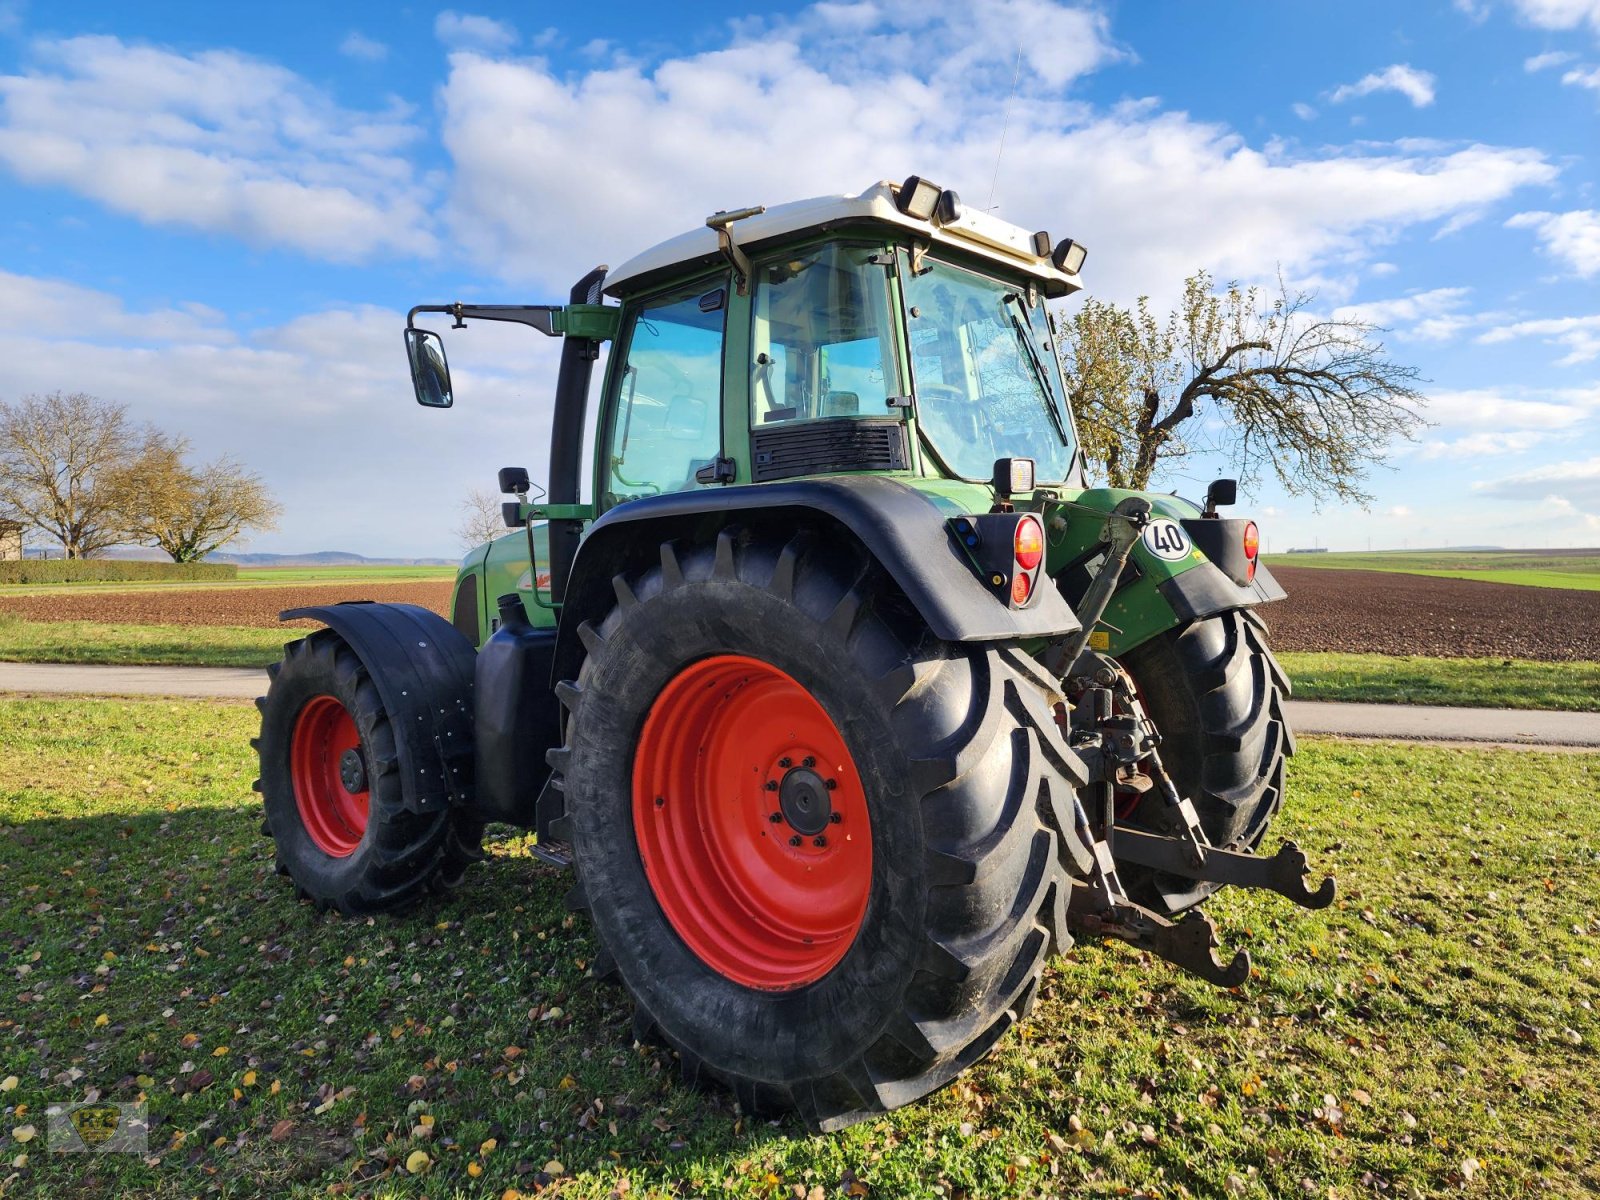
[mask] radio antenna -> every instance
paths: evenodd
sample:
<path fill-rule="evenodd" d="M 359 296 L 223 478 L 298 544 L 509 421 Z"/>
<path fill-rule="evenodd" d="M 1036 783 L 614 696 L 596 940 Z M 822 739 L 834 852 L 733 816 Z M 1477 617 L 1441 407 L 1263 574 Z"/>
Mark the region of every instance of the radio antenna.
<path fill-rule="evenodd" d="M 993 211 L 993 199 L 997 184 L 999 170 L 1004 148 L 1009 121 L 1009 115 L 1020 77 L 1020 69 L 1022 54 L 1022 45 L 1019 40 L 1015 63 L 1013 81 L 1004 112 L 1001 133 L 986 211 Z"/>

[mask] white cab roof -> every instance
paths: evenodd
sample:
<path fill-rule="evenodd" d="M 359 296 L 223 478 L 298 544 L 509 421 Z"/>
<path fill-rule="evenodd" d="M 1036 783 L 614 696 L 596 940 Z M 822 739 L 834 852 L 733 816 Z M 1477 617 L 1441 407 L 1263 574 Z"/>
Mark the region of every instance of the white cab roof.
<path fill-rule="evenodd" d="M 821 231 L 844 224 L 875 222 L 912 231 L 933 244 L 957 247 L 1037 278 L 1047 296 L 1062 296 L 1081 289 L 1078 275 L 1058 270 L 1048 257 L 1039 257 L 1033 250 L 1033 234 L 975 209 L 964 209 L 960 217 L 943 225 L 901 213 L 894 200 L 899 187 L 887 181 L 875 184 L 858 196 L 838 195 L 816 197 L 775 206 L 729 225 L 735 242 L 748 253 L 758 253 L 763 243 L 813 230 Z M 612 295 L 632 290 L 630 283 L 645 281 L 661 272 L 721 258 L 716 231 L 705 225 L 649 248 L 607 273 L 603 291 Z"/>

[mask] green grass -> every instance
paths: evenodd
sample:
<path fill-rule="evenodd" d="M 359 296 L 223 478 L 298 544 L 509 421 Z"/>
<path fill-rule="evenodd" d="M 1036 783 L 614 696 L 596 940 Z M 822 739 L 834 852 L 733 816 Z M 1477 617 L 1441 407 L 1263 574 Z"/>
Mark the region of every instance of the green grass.
<path fill-rule="evenodd" d="M 320 584 L 436 582 L 454 580 L 457 568 L 449 566 L 341 566 L 321 567 L 240 568 L 236 580 L 206 582 L 186 581 L 164 582 L 100 582 L 0 585 L 0 595 L 81 594 L 85 592 L 118 592 L 316 585 Z"/>
<path fill-rule="evenodd" d="M 397 920 L 320 917 L 275 875 L 251 791 L 253 709 L 221 703 L 0 700 L 0 873 L 4 1004 L 0 1006 L 0 1074 L 20 1081 L 0 1096 L 0 1188 L 5 1195 L 498 1197 L 512 1186 L 531 1197 L 551 1159 L 565 1172 L 547 1194 L 585 1198 L 649 1196 L 839 1197 L 857 1180 L 871 1197 L 1053 1195 L 1286 1196 L 1593 1196 L 1600 1188 L 1599 1070 L 1600 936 L 1600 756 L 1452 751 L 1306 739 L 1292 769 L 1290 803 L 1277 826 L 1341 879 L 1340 904 L 1304 914 L 1276 897 L 1228 893 L 1212 903 L 1227 938 L 1254 950 L 1259 975 L 1236 994 L 1220 993 L 1127 949 L 1084 944 L 1049 968 L 1034 1015 L 958 1083 L 922 1103 L 829 1138 L 739 1115 L 725 1097 L 682 1088 L 667 1053 L 631 1045 L 625 995 L 586 976 L 596 943 L 561 903 L 569 881 L 502 837 L 456 898 Z M 145 1101 L 154 1124 L 149 1157 L 50 1155 L 43 1144 L 44 1106 L 86 1096 Z M 407 1175 L 402 1164 L 419 1148 L 434 1162 L 427 1176 Z M 42 1132 L 24 1147 L 10 1131 L 32 1123 Z"/>
<path fill-rule="evenodd" d="M 1397 551 L 1389 552 L 1346 552 L 1293 555 L 1273 555 L 1265 559 L 1270 567 L 1279 566 L 1371 570 L 1428 576 L 1479 580 L 1531 586 L 1580 590 L 1600 590 L 1600 551 L 1538 553 L 1529 551 Z"/>
<path fill-rule="evenodd" d="M 1516 659 L 1452 659 L 1374 654 L 1281 652 L 1277 655 L 1292 680 L 1295 699 L 1600 712 L 1600 662 L 1544 662 Z"/>
<path fill-rule="evenodd" d="M 306 632 L 283 628 L 123 624 L 109 625 L 86 621 L 54 622 L 27 621 L 0 613 L 0 661 L 132 665 L 181 665 L 231 667 L 262 667 L 279 659 L 284 644 Z"/>

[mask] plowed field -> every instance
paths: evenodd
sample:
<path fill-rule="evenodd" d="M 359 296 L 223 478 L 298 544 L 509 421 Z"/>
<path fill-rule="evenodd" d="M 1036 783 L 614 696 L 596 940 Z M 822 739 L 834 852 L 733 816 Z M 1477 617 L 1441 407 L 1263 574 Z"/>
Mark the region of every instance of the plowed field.
<path fill-rule="evenodd" d="M 1289 600 L 1263 608 L 1276 648 L 1303 651 L 1344 651 L 1455 657 L 1512 657 L 1547 661 L 1600 660 L 1600 593 L 1366 571 L 1281 567 L 1274 573 L 1290 594 Z M 111 624 L 277 626 L 277 612 L 294 607 L 356 599 L 412 603 L 447 614 L 453 584 L 441 583 L 304 585 L 291 587 L 173 589 L 0 597 L 0 612 L 34 620 L 85 620 Z"/>
<path fill-rule="evenodd" d="M 345 600 L 368 600 L 416 604 L 447 615 L 453 586 L 448 580 L 435 583 L 302 585 L 294 587 L 229 588 L 182 588 L 120 592 L 0 597 L 0 613 L 38 621 L 92 621 L 108 624 L 208 625 L 276 627 L 280 611 L 297 607 L 335 603 Z M 296 621 L 293 625 L 316 625 L 311 621 Z"/>
<path fill-rule="evenodd" d="M 1289 593 L 1289 600 L 1262 608 L 1275 648 L 1300 651 L 1339 651 L 1455 657 L 1506 657 L 1547 661 L 1600 660 L 1600 593 L 1370 571 L 1280 567 L 1272 572 Z"/>

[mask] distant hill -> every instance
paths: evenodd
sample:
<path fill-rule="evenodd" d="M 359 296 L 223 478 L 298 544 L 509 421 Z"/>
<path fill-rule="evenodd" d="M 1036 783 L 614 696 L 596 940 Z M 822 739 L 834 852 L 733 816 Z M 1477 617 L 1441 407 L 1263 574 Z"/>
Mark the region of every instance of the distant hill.
<path fill-rule="evenodd" d="M 340 566 L 455 566 L 459 560 L 443 558 L 372 558 L 350 552 L 321 551 L 295 554 L 249 553 L 217 553 L 209 556 L 207 561 L 254 567 Z M 168 556 L 158 549 L 146 547 L 118 547 L 106 551 L 99 557 L 128 561 L 168 561 Z M 59 557 L 59 551 L 55 555 L 30 553 L 29 557 Z"/>
<path fill-rule="evenodd" d="M 456 566 L 458 559 L 433 557 L 415 558 L 373 558 L 350 552 L 329 551 L 295 554 L 245 553 L 219 553 L 209 556 L 208 561 L 230 563 L 250 567 L 339 566 Z"/>

